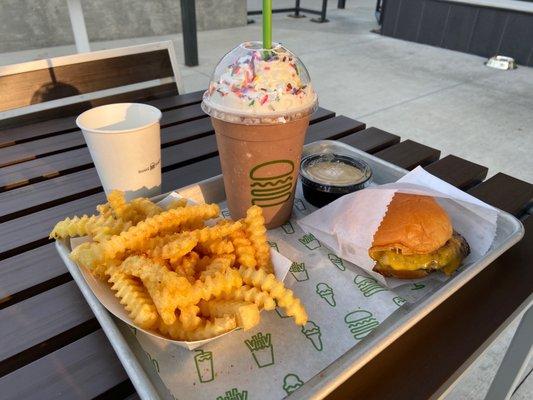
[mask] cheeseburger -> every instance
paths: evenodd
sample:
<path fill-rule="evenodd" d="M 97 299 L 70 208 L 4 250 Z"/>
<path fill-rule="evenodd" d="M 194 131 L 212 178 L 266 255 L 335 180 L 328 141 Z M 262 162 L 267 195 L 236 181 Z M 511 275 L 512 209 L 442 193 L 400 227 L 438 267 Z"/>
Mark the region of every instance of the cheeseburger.
<path fill-rule="evenodd" d="M 449 217 L 444 209 L 431 197 L 426 196 L 396 193 L 391 202 L 384 218 L 374 236 L 372 246 L 369 250 L 369 256 L 377 262 L 373 270 L 387 277 L 393 277 L 407 279 L 423 277 L 436 270 L 442 270 L 445 274 L 450 275 L 458 268 L 462 261 L 470 252 L 469 245 L 463 237 L 454 231 Z"/>

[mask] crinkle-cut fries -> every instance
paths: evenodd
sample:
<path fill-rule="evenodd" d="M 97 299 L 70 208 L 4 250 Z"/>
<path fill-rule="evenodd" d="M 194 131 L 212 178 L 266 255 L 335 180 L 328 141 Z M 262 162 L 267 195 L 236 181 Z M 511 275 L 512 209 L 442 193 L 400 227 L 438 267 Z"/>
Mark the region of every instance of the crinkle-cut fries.
<path fill-rule="evenodd" d="M 260 323 L 260 311 L 280 307 L 300 325 L 307 323 L 307 314 L 300 300 L 274 276 L 261 207 L 252 206 L 242 221 L 219 220 L 220 208 L 215 204 L 189 205 L 182 199 L 173 202 L 165 209 L 145 198 L 140 198 L 127 202 L 122 192 L 114 191 L 108 195 L 108 203 L 97 206 L 97 215 L 68 218 L 57 223 L 49 236 L 56 239 L 79 236 L 89 236 L 92 240 L 72 249 L 71 258 L 99 279 L 107 282 L 128 313 L 134 324 L 144 329 L 156 330 L 170 339 L 192 341 L 210 338 L 236 328 L 250 329 Z M 219 218 L 218 222 L 207 225 L 207 221 Z"/>

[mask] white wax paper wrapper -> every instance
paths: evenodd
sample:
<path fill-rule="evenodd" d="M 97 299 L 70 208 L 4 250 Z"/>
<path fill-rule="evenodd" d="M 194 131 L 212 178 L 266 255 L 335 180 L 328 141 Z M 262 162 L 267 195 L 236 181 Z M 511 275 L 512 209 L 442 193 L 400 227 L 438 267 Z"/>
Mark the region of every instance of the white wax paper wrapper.
<path fill-rule="evenodd" d="M 405 284 L 406 280 L 385 277 L 371 270 L 376 263 L 368 256 L 368 250 L 372 244 L 374 234 L 378 228 L 386 212 L 388 205 L 397 191 L 407 193 L 428 195 L 436 197 L 438 202 L 443 206 L 451 218 L 454 229 L 466 239 L 471 249 L 470 255 L 464 260 L 461 268 L 465 268 L 482 257 L 490 247 L 495 236 L 497 219 L 497 210 L 427 172 L 422 167 L 418 167 L 394 183 L 372 187 L 347 195 L 299 220 L 298 223 L 306 232 L 310 232 L 340 256 L 361 268 L 385 285 L 392 288 Z M 412 282 L 428 281 L 435 278 L 446 279 L 444 273 L 438 272 L 421 279 L 407 281 Z"/>
<path fill-rule="evenodd" d="M 205 399 L 222 400 L 281 399 L 294 391 L 372 333 L 388 317 L 409 299 L 414 301 L 432 289 L 423 285 L 406 287 L 401 297 L 340 258 L 311 235 L 304 233 L 296 223 L 296 218 L 311 212 L 312 207 L 300 198 L 296 198 L 293 219 L 279 228 L 268 231 L 269 245 L 294 262 L 284 282 L 301 300 L 309 315 L 309 322 L 303 327 L 298 326 L 278 308 L 274 311 L 262 311 L 260 325 L 248 331 L 239 330 L 218 340 L 207 343 L 193 353 L 177 346 L 159 341 L 140 331 L 134 332 L 150 363 L 169 391 L 168 399 Z"/>
<path fill-rule="evenodd" d="M 124 308 L 121 304 L 108 283 L 98 280 L 85 268 L 79 266 L 83 276 L 95 295 L 108 311 L 135 329 L 141 331 L 161 346 L 168 344 L 177 345 L 192 350 L 207 343 L 227 335 L 234 331 L 225 333 L 216 337 L 204 340 L 188 342 L 168 339 L 157 332 L 140 328 L 135 325 Z M 271 251 L 272 260 L 275 272 L 277 278 L 283 281 L 288 272 L 292 262 L 276 251 Z M 158 204 L 164 207 L 174 199 L 182 197 L 173 192 L 158 203 Z M 76 238 L 71 239 L 71 249 L 84 242 L 89 241 L 88 237 Z"/>

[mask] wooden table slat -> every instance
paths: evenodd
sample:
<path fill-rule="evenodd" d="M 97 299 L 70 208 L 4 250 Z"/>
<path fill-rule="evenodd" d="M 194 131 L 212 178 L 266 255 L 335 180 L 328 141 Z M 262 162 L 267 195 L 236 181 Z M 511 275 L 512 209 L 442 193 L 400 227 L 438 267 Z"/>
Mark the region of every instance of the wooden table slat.
<path fill-rule="evenodd" d="M 79 149 L 8 166 L 0 169 L 0 187 L 4 187 L 4 190 L 21 186 L 25 183 L 32 183 L 53 178 L 57 176 L 89 168 L 94 167 L 89 151 L 87 146 Z M 163 148 L 171 145 L 180 143 L 214 133 L 212 125 L 208 118 L 201 118 L 201 119 L 185 122 L 178 125 L 162 128 L 161 133 L 161 142 Z"/>
<path fill-rule="evenodd" d="M 79 399 L 90 399 L 126 380 L 127 376 L 105 335 L 103 331 L 99 330 L 25 366 L 0 379 L 0 392 L 5 400 L 33 399 L 38 400 L 67 396 Z"/>
<path fill-rule="evenodd" d="M 370 127 L 361 131 L 356 135 L 352 135 L 339 139 L 339 141 L 345 143 L 363 151 L 373 154 L 400 142 L 400 137 L 390 133 L 374 127 Z"/>
<path fill-rule="evenodd" d="M 55 177 L 54 178 L 0 193 L 0 202 L 2 206 L 0 213 L 0 222 L 19 217 L 26 214 L 92 194 L 96 193 L 102 190 L 98 176 L 94 167 L 74 173 Z M 205 136 L 213 133 L 212 126 L 209 119 L 203 119 L 182 124 L 175 127 L 164 129 L 163 139 L 162 162 L 163 171 L 169 170 L 192 160 L 212 156 L 217 153 L 215 136 Z M 307 140 L 316 140 L 324 138 L 339 138 L 364 127 L 364 124 L 346 117 L 334 117 L 310 126 Z M 69 157 L 67 161 L 71 163 L 76 161 Z M 189 142 L 181 143 L 194 138 L 200 138 Z M 170 147 L 165 146 L 176 143 L 180 143 Z"/>
<path fill-rule="evenodd" d="M 40 211 L 24 217 L 2 223 L 3 234 L 0 238 L 0 260 L 29 250 L 43 245 L 49 242 L 47 236 L 57 221 L 61 220 L 69 216 L 77 215 L 89 214 L 93 213 L 96 205 L 106 202 L 104 193 L 102 192 L 68 203 L 63 204 L 47 209 Z"/>
<path fill-rule="evenodd" d="M 50 243 L 34 249 L 0 261 L 0 303 L 3 305 L 7 300 L 5 299 L 12 295 L 51 279 L 67 272 L 66 267 L 56 251 L 54 243 Z"/>
<path fill-rule="evenodd" d="M 533 185 L 529 183 L 502 173 L 498 173 L 489 179 L 467 191 L 472 195 L 482 200 L 514 215 L 519 216 L 523 214 L 532 205 L 533 195 Z"/>
<path fill-rule="evenodd" d="M 24 350 L 72 328 L 94 317 L 92 311 L 87 304 L 74 281 L 69 282 L 6 308 L 0 310 L 0 337 L 2 337 L 2 345 L 0 349 L 0 361 L 8 358 Z M 23 335 L 17 334 L 24 331 Z"/>
<path fill-rule="evenodd" d="M 23 143 L 8 147 L 0 148 L 0 167 L 6 166 L 58 153 L 65 153 L 71 150 L 82 147 L 86 147 L 85 141 L 80 130 L 76 130 L 69 133 Z M 206 116 L 198 104 L 197 104 L 162 113 L 161 126 L 166 127 L 202 118 Z"/>
<path fill-rule="evenodd" d="M 463 159 L 453 155 L 449 155 L 441 159 L 424 167 L 428 172 L 451 184 L 464 190 L 482 182 L 487 177 L 488 168 L 472 162 Z"/>
<path fill-rule="evenodd" d="M 365 128 L 365 124 L 345 116 L 340 115 L 334 118 L 327 119 L 312 125 L 308 128 L 306 136 L 306 143 L 310 143 L 318 140 L 322 140 L 327 137 L 330 140 L 338 139 L 346 136 L 352 133 L 357 132 Z"/>
<path fill-rule="evenodd" d="M 380 151 L 374 154 L 375 156 L 408 170 L 411 170 L 420 165 L 424 166 L 439 159 L 440 151 L 425 145 L 409 140 L 397 144 Z"/>
<path fill-rule="evenodd" d="M 52 178 L 61 175 L 89 168 L 93 165 L 88 149 L 84 146 L 77 149 L 50 155 L 40 158 L 32 159 L 0 168 L 0 192 Z M 162 128 L 162 146 L 164 147 L 207 134 L 212 134 L 214 132 L 209 118 L 202 118 L 186 122 L 182 122 L 178 125 L 173 125 Z M 320 108 L 311 116 L 311 124 L 323 121 L 334 116 L 334 112 Z M 83 143 L 83 138 L 78 133 L 74 133 L 80 137 Z M 30 158 L 32 157 L 29 153 L 25 155 Z"/>
<path fill-rule="evenodd" d="M 0 148 L 14 145 L 18 143 L 39 139 L 47 136 L 60 134 L 78 129 L 75 122 L 77 116 L 67 116 L 69 117 L 58 118 L 32 124 L 9 129 L 0 130 Z M 201 102 L 203 91 L 198 91 L 181 95 L 146 101 L 141 100 L 140 102 L 152 105 L 164 111 L 169 109 L 181 107 Z"/>
<path fill-rule="evenodd" d="M 483 344 L 528 297 L 533 290 L 533 277 L 529 260 L 533 259 L 533 218 L 527 218 L 526 223 L 526 235 L 524 239 L 486 268 L 449 298 L 379 354 L 326 398 L 330 400 L 351 398 L 355 392 L 359 398 L 370 400 L 397 400 L 426 399 L 432 397 L 444 384 Z M 386 384 L 376 384 L 383 381 L 386 373 Z"/>

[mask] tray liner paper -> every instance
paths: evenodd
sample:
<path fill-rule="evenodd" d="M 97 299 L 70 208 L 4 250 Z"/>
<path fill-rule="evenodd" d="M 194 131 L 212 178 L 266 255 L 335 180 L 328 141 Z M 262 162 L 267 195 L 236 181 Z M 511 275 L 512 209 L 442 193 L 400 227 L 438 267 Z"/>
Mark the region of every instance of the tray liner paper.
<path fill-rule="evenodd" d="M 207 399 L 220 400 L 281 399 L 293 392 L 367 336 L 408 299 L 412 301 L 428 292 L 431 286 L 409 284 L 405 291 L 405 298 L 387 289 L 356 267 L 341 259 L 313 236 L 305 233 L 298 227 L 296 220 L 312 212 L 314 208 L 303 200 L 299 187 L 292 220 L 279 228 L 268 232 L 271 247 L 285 256 L 293 262 L 284 282 L 303 302 L 309 315 L 309 321 L 303 328 L 297 325 L 279 309 L 262 312 L 260 325 L 248 331 L 238 330 L 219 339 L 212 341 L 193 351 L 160 340 L 135 329 L 135 335 L 160 378 L 175 399 Z"/>

